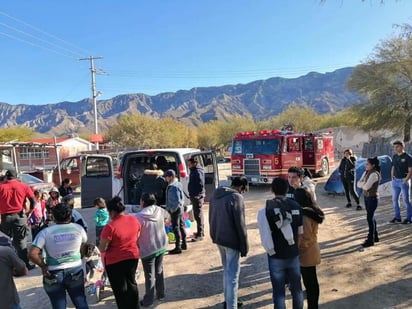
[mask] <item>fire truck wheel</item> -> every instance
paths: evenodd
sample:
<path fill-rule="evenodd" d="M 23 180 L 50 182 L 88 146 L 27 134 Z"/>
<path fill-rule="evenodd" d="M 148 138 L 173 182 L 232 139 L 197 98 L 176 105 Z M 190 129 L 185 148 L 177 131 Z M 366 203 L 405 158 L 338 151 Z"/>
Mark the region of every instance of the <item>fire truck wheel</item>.
<path fill-rule="evenodd" d="M 321 171 L 318 172 L 320 173 L 318 173 L 320 177 L 323 177 L 329 174 L 329 164 L 327 159 L 325 158 L 323 158 L 321 162 L 321 169 L 322 167 Z"/>

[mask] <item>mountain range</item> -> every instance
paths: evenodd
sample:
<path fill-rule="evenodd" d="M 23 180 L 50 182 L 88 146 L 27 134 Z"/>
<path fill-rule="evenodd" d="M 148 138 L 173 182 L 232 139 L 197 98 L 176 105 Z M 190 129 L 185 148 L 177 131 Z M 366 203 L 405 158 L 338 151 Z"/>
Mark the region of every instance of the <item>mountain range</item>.
<path fill-rule="evenodd" d="M 208 87 L 198 87 L 187 90 L 180 90 L 176 92 L 166 92 L 152 96 L 141 93 L 119 95 L 110 99 L 97 101 L 97 105 L 99 129 L 102 133 L 117 121 L 121 116 L 133 113 L 139 113 L 157 118 L 170 117 L 183 121 L 187 124 L 194 125 L 212 120 L 225 120 L 234 115 L 245 116 L 250 116 L 257 120 L 267 119 L 280 113 L 292 103 L 309 106 L 319 113 L 335 113 L 354 104 L 361 102 L 361 96 L 344 88 L 353 71 L 353 67 L 339 69 L 329 73 L 321 73 L 311 72 L 303 76 L 295 78 L 285 78 L 275 77 L 243 84 Z M 39 133 L 59 136 L 74 133 L 94 132 L 94 122 L 93 107 L 91 99 L 84 99 L 77 102 L 62 102 L 53 104 L 37 105 L 12 105 L 0 102 L 0 127 L 27 126 Z"/>

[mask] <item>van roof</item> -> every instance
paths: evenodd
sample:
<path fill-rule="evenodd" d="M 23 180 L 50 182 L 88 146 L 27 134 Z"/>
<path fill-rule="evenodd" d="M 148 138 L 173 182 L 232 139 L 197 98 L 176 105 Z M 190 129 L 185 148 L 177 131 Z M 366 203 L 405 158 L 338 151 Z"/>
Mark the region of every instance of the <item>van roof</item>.
<path fill-rule="evenodd" d="M 183 155 L 188 153 L 199 152 L 202 150 L 195 148 L 156 148 L 154 149 L 145 149 L 129 151 L 124 152 L 124 154 L 137 153 L 141 153 L 160 152 L 175 152 Z"/>

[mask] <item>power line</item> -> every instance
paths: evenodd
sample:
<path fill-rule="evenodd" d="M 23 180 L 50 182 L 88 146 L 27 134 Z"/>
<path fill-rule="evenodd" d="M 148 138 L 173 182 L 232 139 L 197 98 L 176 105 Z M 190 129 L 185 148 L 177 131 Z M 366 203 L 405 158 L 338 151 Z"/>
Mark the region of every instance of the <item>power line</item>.
<path fill-rule="evenodd" d="M 11 26 L 0 22 L 0 25 L 6 28 L 10 29 L 14 31 L 22 34 L 35 39 L 36 40 L 40 41 L 58 48 L 68 52 L 77 55 L 75 56 L 79 56 L 83 55 L 81 54 L 60 46 L 52 42 L 50 42 L 41 38 L 37 37 L 36 36 Z M 73 58 L 75 58 L 74 56 Z"/>
<path fill-rule="evenodd" d="M 80 47 L 54 35 L 47 32 L 28 23 L 10 15 L 2 11 L 0 11 L 0 15 L 2 15 L 6 17 L 24 25 L 34 30 L 54 39 L 64 43 L 75 48 L 76 49 L 82 53 L 75 52 L 80 55 L 83 54 L 92 54 L 92 53 Z"/>
<path fill-rule="evenodd" d="M 46 50 L 51 52 L 68 58 L 72 59 L 74 58 L 67 55 L 47 47 L 41 46 L 32 42 L 22 39 L 6 33 L 2 32 L 0 32 L 0 35 L 2 35 L 27 44 L 30 45 Z"/>

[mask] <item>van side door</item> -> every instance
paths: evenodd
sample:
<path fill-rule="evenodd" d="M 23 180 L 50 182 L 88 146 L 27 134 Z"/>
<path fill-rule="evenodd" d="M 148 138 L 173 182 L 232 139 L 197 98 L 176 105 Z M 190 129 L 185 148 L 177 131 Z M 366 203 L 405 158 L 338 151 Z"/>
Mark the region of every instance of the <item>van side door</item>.
<path fill-rule="evenodd" d="M 205 201 L 208 203 L 213 192 L 219 185 L 219 178 L 218 167 L 215 152 L 213 151 L 201 151 L 203 152 L 198 152 L 191 154 L 190 158 L 195 158 L 203 168 L 205 177 L 205 184 L 206 196 Z"/>
<path fill-rule="evenodd" d="M 113 164 L 111 156 L 99 155 L 87 155 L 82 157 L 81 180 L 81 207 L 84 208 L 93 207 L 93 201 L 98 197 L 102 197 L 107 201 L 113 197 Z"/>

